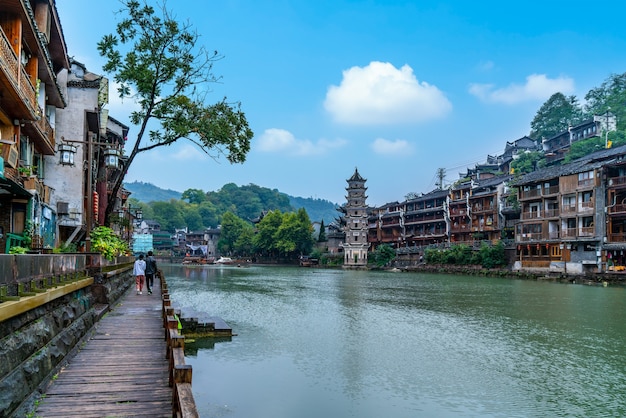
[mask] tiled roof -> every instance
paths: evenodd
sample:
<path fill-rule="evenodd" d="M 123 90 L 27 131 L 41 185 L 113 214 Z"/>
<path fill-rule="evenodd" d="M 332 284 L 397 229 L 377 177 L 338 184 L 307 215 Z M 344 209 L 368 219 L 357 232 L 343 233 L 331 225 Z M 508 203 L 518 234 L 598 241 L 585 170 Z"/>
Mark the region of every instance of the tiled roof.
<path fill-rule="evenodd" d="M 617 159 L 618 157 L 626 155 L 626 145 L 619 147 L 601 150 L 580 158 L 568 164 L 544 168 L 525 175 L 511 183 L 515 186 L 547 180 L 562 176 L 574 174 L 595 169 L 604 166 L 611 160 Z"/>

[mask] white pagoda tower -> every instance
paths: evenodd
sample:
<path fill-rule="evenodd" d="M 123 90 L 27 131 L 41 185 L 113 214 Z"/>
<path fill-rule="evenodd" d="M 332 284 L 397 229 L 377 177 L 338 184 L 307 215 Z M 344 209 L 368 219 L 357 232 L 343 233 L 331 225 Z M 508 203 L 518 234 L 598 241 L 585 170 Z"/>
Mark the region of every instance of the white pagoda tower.
<path fill-rule="evenodd" d="M 351 178 L 347 180 L 349 186 L 345 189 L 348 193 L 346 197 L 347 202 L 342 208 L 345 223 L 344 227 L 345 239 L 342 245 L 344 252 L 344 268 L 362 268 L 367 266 L 367 256 L 369 245 L 367 240 L 368 222 L 368 208 L 366 204 L 366 189 L 365 184 L 366 180 L 360 176 L 356 168 Z"/>

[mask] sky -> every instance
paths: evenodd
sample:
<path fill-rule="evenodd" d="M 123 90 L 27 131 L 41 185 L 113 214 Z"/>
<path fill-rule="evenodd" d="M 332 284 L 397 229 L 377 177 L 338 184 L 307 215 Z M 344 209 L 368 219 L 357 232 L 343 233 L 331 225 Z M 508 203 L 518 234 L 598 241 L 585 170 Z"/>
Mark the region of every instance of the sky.
<path fill-rule="evenodd" d="M 126 182 L 141 181 L 181 192 L 191 188 L 215 192 L 228 183 L 266 187 L 294 196 L 324 199 L 340 204 L 346 203 L 346 181 L 357 169 L 366 182 L 369 207 L 403 200 L 408 193 L 427 193 L 435 188 L 437 169 L 445 168 L 445 183 L 454 182 L 467 168 L 486 161 L 487 155 L 502 154 L 507 141 L 514 141 L 530 133 L 530 123 L 541 106 L 555 92 L 576 96 L 582 104 L 586 93 L 614 75 L 626 72 L 626 31 L 623 24 L 626 2 L 606 1 L 594 6 L 582 1 L 470 1 L 243 0 L 171 0 L 165 5 L 181 21 L 187 21 L 200 33 L 199 43 L 223 56 L 212 68 L 221 81 L 208 85 L 210 102 L 227 101 L 240 102 L 254 135 L 246 162 L 232 165 L 224 158 L 214 160 L 186 141 L 139 154 L 127 172 Z M 97 41 L 114 31 L 121 3 L 113 0 L 98 3 L 97 9 L 83 0 L 56 0 L 69 55 L 87 66 L 88 71 L 114 78 L 102 71 L 103 59 L 97 54 Z M 130 126 L 128 144 L 133 144 L 139 129 L 129 122 L 132 100 L 119 101 L 112 86 L 108 108 L 113 117 Z"/>

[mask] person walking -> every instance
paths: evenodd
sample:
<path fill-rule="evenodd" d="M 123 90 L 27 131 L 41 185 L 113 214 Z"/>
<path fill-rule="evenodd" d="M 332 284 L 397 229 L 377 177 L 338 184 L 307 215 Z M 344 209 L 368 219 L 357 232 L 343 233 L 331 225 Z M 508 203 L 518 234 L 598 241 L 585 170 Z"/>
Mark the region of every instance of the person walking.
<path fill-rule="evenodd" d="M 151 295 L 154 282 L 154 277 L 157 271 L 157 265 L 155 257 L 153 257 L 153 252 L 148 250 L 146 261 L 146 267 L 145 271 L 147 292 Z"/>
<path fill-rule="evenodd" d="M 133 273 L 136 279 L 136 285 L 137 295 L 141 295 L 143 287 L 145 277 L 146 263 L 144 260 L 144 255 L 140 254 L 138 259 L 135 261 L 134 266 Z"/>

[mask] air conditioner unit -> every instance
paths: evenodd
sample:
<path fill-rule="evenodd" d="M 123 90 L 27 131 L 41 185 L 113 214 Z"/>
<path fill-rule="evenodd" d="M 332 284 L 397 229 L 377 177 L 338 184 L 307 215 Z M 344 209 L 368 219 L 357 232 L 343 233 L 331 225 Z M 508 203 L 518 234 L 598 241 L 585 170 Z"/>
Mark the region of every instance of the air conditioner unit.
<path fill-rule="evenodd" d="M 59 201 L 58 203 L 57 201 L 57 213 L 60 215 L 68 215 L 69 213 L 69 203 L 67 202 L 63 202 Z"/>

